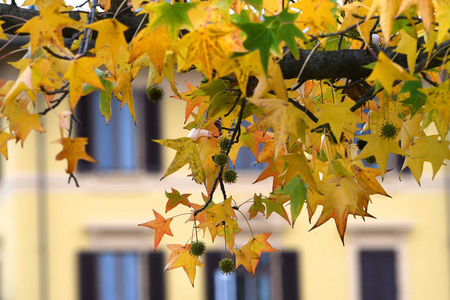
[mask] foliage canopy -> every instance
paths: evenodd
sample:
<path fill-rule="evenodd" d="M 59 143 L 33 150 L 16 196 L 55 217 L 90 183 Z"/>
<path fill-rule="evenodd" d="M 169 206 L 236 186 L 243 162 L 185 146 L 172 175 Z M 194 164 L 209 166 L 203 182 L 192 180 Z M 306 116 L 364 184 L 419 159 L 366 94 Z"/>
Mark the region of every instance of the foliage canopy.
<path fill-rule="evenodd" d="M 367 210 L 373 194 L 389 196 L 375 177 L 385 177 L 388 155 L 392 153 L 406 157 L 402 169 L 409 168 L 419 185 L 425 163 L 431 163 L 434 177 L 450 154 L 447 136 L 450 118 L 450 81 L 444 72 L 449 71 L 450 33 L 450 2 L 443 0 L 380 0 L 346 1 L 341 5 L 331 0 L 276 1 L 272 0 L 144 1 L 91 0 L 89 12 L 79 12 L 77 7 L 67 6 L 63 0 L 26 0 L 24 5 L 36 5 L 38 12 L 1 3 L 0 25 L 4 28 L 0 38 L 11 41 L 19 35 L 30 35 L 25 57 L 10 64 L 21 71 L 15 80 L 0 80 L 0 117 L 3 121 L 0 136 L 0 152 L 7 160 L 9 143 L 20 141 L 23 147 L 31 131 L 45 132 L 41 122 L 43 118 L 58 118 L 59 122 L 47 122 L 48 126 L 59 126 L 63 150 L 56 156 L 57 160 L 68 159 L 67 172 L 73 179 L 78 159 L 96 162 L 86 151 L 87 137 L 74 137 L 73 124 L 77 119 L 74 110 L 83 95 L 99 90 L 100 110 L 107 124 L 111 117 L 111 99 L 115 98 L 128 107 L 134 120 L 135 116 L 132 82 L 140 71 L 148 73 L 148 93 L 154 101 L 163 96 L 156 86 L 166 77 L 176 98 L 186 102 L 185 122 L 186 136 L 154 141 L 177 151 L 164 176 L 169 176 L 188 163 L 194 182 L 205 186 L 204 203 L 195 203 L 174 188 L 167 193 L 166 214 L 180 204 L 185 206 L 195 231 L 209 232 L 213 242 L 217 236 L 223 237 L 237 268 L 240 264 L 253 275 L 262 252 L 277 252 L 267 241 L 271 233 L 251 235 L 247 243 L 239 248 L 234 241 L 241 228 L 237 213 L 249 219 L 262 215 L 278 214 L 293 226 L 305 206 L 310 220 L 320 205 L 322 209 L 313 229 L 333 218 L 343 242 L 348 216 L 372 217 Z M 229 195 L 225 184 L 239 184 L 239 176 L 234 169 L 239 150 L 248 147 L 258 163 L 265 163 L 267 167 L 257 176 L 256 182 L 272 179 L 272 192 L 268 195 L 254 194 L 249 200 L 239 203 Z M 190 244 L 166 245 L 171 251 L 166 270 L 183 267 L 193 286 L 197 267 L 204 267 L 200 257 L 190 252 Z M 154 211 L 155 219 L 140 225 L 155 229 L 155 250 L 165 235 L 173 235 L 169 225 L 173 219 Z M 188 91 L 181 94 L 176 89 L 174 72 L 202 72 L 204 79 L 199 86 L 188 85 Z"/>

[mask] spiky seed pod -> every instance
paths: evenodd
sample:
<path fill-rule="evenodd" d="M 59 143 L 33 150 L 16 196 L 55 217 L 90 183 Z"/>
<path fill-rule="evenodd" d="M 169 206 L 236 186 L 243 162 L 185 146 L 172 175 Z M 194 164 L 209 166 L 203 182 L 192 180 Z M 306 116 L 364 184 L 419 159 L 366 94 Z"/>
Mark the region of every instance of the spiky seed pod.
<path fill-rule="evenodd" d="M 219 268 L 222 273 L 226 275 L 227 275 L 231 274 L 234 270 L 234 263 L 232 259 L 228 258 L 223 258 L 219 263 Z"/>
<path fill-rule="evenodd" d="M 396 136 L 398 132 L 398 128 L 396 127 L 391 123 L 385 122 L 381 127 L 381 136 L 387 139 L 394 139 Z"/>
<path fill-rule="evenodd" d="M 213 158 L 214 163 L 218 165 L 219 166 L 225 166 L 228 161 L 228 156 L 224 153 L 217 153 Z"/>
<path fill-rule="evenodd" d="M 356 143 L 357 146 L 359 150 L 361 150 L 366 146 L 367 142 L 363 140 L 358 140 Z"/>
<path fill-rule="evenodd" d="M 235 183 L 237 179 L 237 174 L 235 170 L 233 169 L 228 169 L 223 172 L 223 179 L 225 183 L 230 183 L 228 184 Z"/>
<path fill-rule="evenodd" d="M 230 139 L 226 137 L 223 137 L 219 140 L 218 145 L 220 150 L 224 152 L 227 150 L 230 142 Z"/>
<path fill-rule="evenodd" d="M 377 164 L 377 162 L 375 156 L 371 155 L 373 156 L 370 156 L 365 159 L 364 158 L 364 162 L 368 164 L 370 166 Z"/>
<path fill-rule="evenodd" d="M 195 241 L 191 243 L 190 248 L 190 254 L 197 257 L 201 256 L 205 253 L 206 249 L 206 245 L 204 241 Z"/>
<path fill-rule="evenodd" d="M 163 99 L 164 95 L 164 91 L 160 86 L 156 85 L 153 84 L 147 88 L 146 93 L 147 96 L 150 101 L 155 103 L 159 102 Z"/>

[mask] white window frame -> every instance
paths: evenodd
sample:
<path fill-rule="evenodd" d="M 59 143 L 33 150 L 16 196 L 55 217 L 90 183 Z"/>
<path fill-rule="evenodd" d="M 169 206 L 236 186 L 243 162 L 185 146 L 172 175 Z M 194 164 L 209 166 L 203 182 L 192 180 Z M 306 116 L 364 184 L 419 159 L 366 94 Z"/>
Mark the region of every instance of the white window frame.
<path fill-rule="evenodd" d="M 389 250 L 394 251 L 396 259 L 396 279 L 398 300 L 406 300 L 410 299 L 409 288 L 408 258 L 407 247 L 407 237 L 412 228 L 411 222 L 405 221 L 378 221 L 380 223 L 349 224 L 346 235 L 347 235 L 348 260 L 349 264 L 349 300 L 362 300 L 361 287 L 362 283 L 360 273 L 360 253 L 364 250 Z"/>

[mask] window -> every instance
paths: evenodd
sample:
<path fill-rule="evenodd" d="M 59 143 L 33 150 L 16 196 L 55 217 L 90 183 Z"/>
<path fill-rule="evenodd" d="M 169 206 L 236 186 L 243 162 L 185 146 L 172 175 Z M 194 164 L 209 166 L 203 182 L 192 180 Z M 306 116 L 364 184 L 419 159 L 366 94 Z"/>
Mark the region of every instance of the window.
<path fill-rule="evenodd" d="M 359 254 L 360 263 L 361 285 L 361 294 L 363 300 L 397 300 L 397 286 L 396 263 L 396 253 L 392 250 L 362 250 Z"/>
<path fill-rule="evenodd" d="M 256 275 L 254 278 L 241 266 L 229 275 L 223 275 L 218 268 L 218 263 L 223 257 L 223 252 L 209 252 L 206 255 L 206 273 L 207 300 L 261 300 L 278 299 L 282 300 L 299 299 L 298 286 L 298 277 L 297 266 L 298 262 L 297 253 L 293 252 L 269 253 L 263 253 L 256 270 Z"/>
<path fill-rule="evenodd" d="M 126 104 L 120 112 L 120 102 L 115 99 L 111 99 L 111 106 L 112 116 L 108 126 L 105 121 L 99 110 L 98 95 L 96 92 L 83 97 L 77 105 L 76 110 L 76 116 L 80 121 L 77 127 L 77 136 L 88 137 L 89 142 L 86 148 L 87 152 L 97 160 L 100 164 L 95 164 L 79 160 L 78 170 L 82 171 L 127 171 L 142 170 L 150 172 L 159 170 L 160 166 L 160 149 L 157 144 L 151 141 L 159 138 L 159 104 L 147 101 L 144 91 L 135 94 L 136 127 L 129 112 Z"/>
<path fill-rule="evenodd" d="M 350 300 L 404 300 L 409 299 L 408 291 L 407 250 L 406 238 L 411 229 L 410 223 L 402 221 L 387 221 L 383 222 L 360 224 L 350 224 L 347 229 L 350 270 Z"/>
<path fill-rule="evenodd" d="M 106 252 L 81 252 L 78 257 L 79 283 L 79 300 L 164 300 L 165 296 L 164 289 L 163 259 L 161 253 L 124 251 L 123 252 L 104 251 Z"/>

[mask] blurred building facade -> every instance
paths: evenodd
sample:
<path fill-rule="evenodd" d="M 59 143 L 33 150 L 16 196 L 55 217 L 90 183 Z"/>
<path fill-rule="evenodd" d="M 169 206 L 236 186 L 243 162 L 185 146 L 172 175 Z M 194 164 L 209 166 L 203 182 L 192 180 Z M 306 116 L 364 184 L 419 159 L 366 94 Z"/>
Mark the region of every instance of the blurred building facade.
<path fill-rule="evenodd" d="M 282 252 L 264 255 L 253 279 L 240 269 L 227 278 L 217 271 L 217 260 L 224 256 L 223 243 L 219 237 L 213 245 L 208 234 L 204 238 L 207 243 L 207 255 L 202 258 L 206 268 L 198 268 L 194 289 L 182 269 L 163 272 L 169 253 L 164 244 L 185 243 L 192 234 L 192 223 L 185 223 L 187 216 L 175 218 L 171 225 L 174 237 L 164 236 L 158 251 L 153 251 L 153 231 L 136 225 L 154 219 L 152 208 L 163 213 L 167 197 L 163 193 L 173 187 L 182 193 L 192 193 L 190 200 L 201 204 L 203 188 L 191 182 L 187 168 L 159 181 L 174 155 L 174 151 L 164 149 L 150 140 L 160 138 L 177 138 L 188 134 L 181 130 L 184 118 L 184 102 L 170 97 L 171 92 L 168 84 L 162 83 L 167 97 L 159 104 L 151 104 L 144 98 L 145 79 L 135 81 L 135 101 L 138 108 L 136 128 L 126 108 L 121 113 L 114 102 L 112 122 L 106 127 L 97 109 L 98 103 L 93 98 L 81 109 L 91 113 L 79 113 L 87 127 L 77 129 L 81 136 L 91 135 L 92 139 L 88 151 L 100 164 L 80 164 L 76 175 L 80 188 L 75 186 L 64 172 L 66 160 L 58 162 L 53 159 L 61 149 L 61 144 L 50 143 L 60 137 L 58 132 L 45 125 L 58 121 L 59 115 L 51 113 L 44 119 L 45 134 L 31 133 L 22 147 L 18 144 L 9 143 L 9 160 L 0 159 L 0 300 L 159 300 L 198 299 L 210 300 L 241 299 L 291 299 L 314 300 L 344 299 L 355 300 L 399 300 L 450 299 L 449 274 L 450 207 L 447 195 L 450 180 L 444 166 L 435 180 L 431 181 L 431 170 L 425 170 L 420 188 L 411 176 L 402 175 L 402 183 L 398 181 L 398 172 L 392 171 L 385 178 L 385 189 L 393 198 L 374 197 L 368 211 L 378 219 L 349 219 L 344 247 L 339 238 L 333 220 L 311 232 L 306 210 L 302 212 L 293 229 L 275 214 L 266 221 L 261 218 L 251 222 L 254 233 L 272 232 L 269 242 Z M 258 175 L 258 170 L 241 169 L 238 184 L 230 186 L 229 194 L 240 202 L 252 197 L 255 190 L 267 195 L 272 185 L 267 182 L 252 184 Z M 179 91 L 186 90 L 185 80 L 198 83 L 196 75 L 186 74 L 177 79 Z M 235 241 L 242 246 L 248 237 L 244 223 L 242 236 Z M 2 64 L 2 79 L 15 70 Z M 184 211 L 177 207 L 170 216 Z"/>

